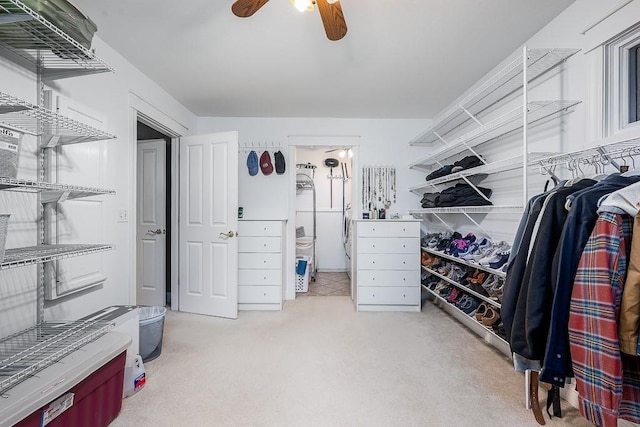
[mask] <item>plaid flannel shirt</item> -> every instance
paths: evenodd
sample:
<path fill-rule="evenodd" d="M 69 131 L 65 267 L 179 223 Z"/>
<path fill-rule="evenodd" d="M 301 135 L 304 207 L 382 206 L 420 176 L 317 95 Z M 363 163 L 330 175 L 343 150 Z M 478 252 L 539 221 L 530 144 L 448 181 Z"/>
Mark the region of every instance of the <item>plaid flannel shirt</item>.
<path fill-rule="evenodd" d="M 640 364 L 637 357 L 621 354 L 617 323 L 625 280 L 631 239 L 632 217 L 603 211 L 599 217 L 581 257 L 574 284 L 570 306 L 569 335 L 573 367 L 580 399 L 580 413 L 597 426 L 616 427 L 618 417 L 640 424 Z"/>

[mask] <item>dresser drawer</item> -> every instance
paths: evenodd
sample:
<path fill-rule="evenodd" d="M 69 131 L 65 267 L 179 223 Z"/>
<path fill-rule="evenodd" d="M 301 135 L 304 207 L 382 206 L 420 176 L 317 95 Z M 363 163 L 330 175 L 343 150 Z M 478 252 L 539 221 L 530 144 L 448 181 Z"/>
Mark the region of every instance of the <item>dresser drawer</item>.
<path fill-rule="evenodd" d="M 406 254 L 374 254 L 360 253 L 359 251 L 357 261 L 357 270 L 362 270 L 419 270 L 420 260 L 418 253 Z"/>
<path fill-rule="evenodd" d="M 358 286 L 418 286 L 420 283 L 420 270 L 417 269 L 413 270 L 358 270 Z"/>
<path fill-rule="evenodd" d="M 281 237 L 255 237 L 243 236 L 239 236 L 238 249 L 239 252 L 281 252 Z"/>
<path fill-rule="evenodd" d="M 419 238 L 420 234 L 420 226 L 418 221 L 409 222 L 386 220 L 379 220 L 381 221 L 361 222 L 357 222 L 357 237 L 414 237 Z"/>
<path fill-rule="evenodd" d="M 282 269 L 282 257 L 280 253 L 238 253 L 238 269 Z"/>
<path fill-rule="evenodd" d="M 366 286 L 362 287 L 358 286 L 358 304 L 389 305 L 420 305 L 420 286 L 402 287 L 374 287 Z"/>
<path fill-rule="evenodd" d="M 282 301 L 281 286 L 238 286 L 238 303 L 278 303 Z"/>
<path fill-rule="evenodd" d="M 419 238 L 394 238 L 369 238 L 363 237 L 365 238 L 358 238 L 357 244 L 358 252 L 361 253 L 409 253 L 418 254 L 420 251 L 420 242 Z"/>
<path fill-rule="evenodd" d="M 238 234 L 240 237 L 245 236 L 282 236 L 282 221 L 238 221 Z"/>
<path fill-rule="evenodd" d="M 238 274 L 238 282 L 239 286 L 250 285 L 266 286 L 264 285 L 280 286 L 282 281 L 282 273 L 280 269 L 239 269 Z"/>

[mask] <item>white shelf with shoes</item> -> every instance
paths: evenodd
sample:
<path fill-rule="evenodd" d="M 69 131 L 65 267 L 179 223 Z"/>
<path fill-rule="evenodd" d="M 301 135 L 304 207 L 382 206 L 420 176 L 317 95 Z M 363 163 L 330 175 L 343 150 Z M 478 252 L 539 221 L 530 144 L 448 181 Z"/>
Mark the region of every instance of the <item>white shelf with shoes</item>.
<path fill-rule="evenodd" d="M 500 302 L 481 294 L 462 284 L 448 277 L 437 272 L 437 271 L 425 266 L 422 266 L 422 269 L 426 272 L 433 275 L 462 290 L 466 293 L 472 295 L 476 298 L 481 300 L 498 308 L 502 307 L 501 306 Z"/>
<path fill-rule="evenodd" d="M 422 287 L 431 297 L 434 304 L 462 323 L 488 343 L 498 350 L 507 357 L 511 359 L 511 351 L 507 342 L 488 327 L 479 322 L 473 317 L 468 315 L 456 307 L 455 305 L 448 302 L 434 291 L 430 289 L 426 286 L 422 285 Z"/>
<path fill-rule="evenodd" d="M 433 207 L 408 210 L 411 215 L 424 221 L 426 232 L 457 229 L 464 217 L 484 235 L 489 237 L 493 234 L 484 229 L 500 221 L 485 218 L 487 214 L 521 215 L 528 200 L 528 167 L 545 167 L 541 160 L 554 155 L 549 153 L 531 153 L 527 137 L 531 128 L 541 123 L 547 123 L 574 109 L 581 102 L 577 100 L 530 100 L 530 83 L 556 67 L 577 53 L 580 49 L 528 49 L 524 46 L 520 54 L 506 60 L 437 115 L 429 127 L 408 143 L 413 146 L 429 147 L 424 156 L 407 165 L 411 169 L 429 174 L 441 168 L 446 173 L 445 165 L 451 165 L 464 156 L 474 156 L 484 164 L 426 181 L 408 189 L 417 195 L 442 191 L 438 186 L 458 181 L 465 184 L 481 197 L 475 206 L 436 206 L 441 202 L 434 193 L 419 203 Z M 484 205 L 492 202 L 484 189 L 479 188 L 473 176 L 503 173 L 521 174 L 522 188 L 521 200 L 513 196 L 500 198 L 506 201 L 496 205 Z M 468 327 L 509 358 L 511 353 L 508 343 L 494 332 L 444 299 L 436 292 L 423 285 L 435 304 Z M 494 280 L 504 280 L 506 273 L 423 246 L 423 251 L 462 266 L 479 269 L 493 275 Z M 500 307 L 498 302 L 465 286 L 429 267 L 423 266 L 424 271 L 478 299 L 493 307 Z M 497 144 L 508 137 L 510 141 L 519 135 L 523 136 L 517 144 L 496 148 Z M 510 182 L 508 191 L 513 194 L 514 183 Z M 461 194 L 468 194 L 463 185 Z M 547 167 L 546 173 L 552 173 L 551 167 Z M 494 193 L 501 188 L 491 188 Z M 454 189 L 448 194 L 456 194 Z"/>
<path fill-rule="evenodd" d="M 440 251 L 426 247 L 422 247 L 422 250 L 429 253 L 448 260 L 453 261 L 459 264 L 469 267 L 476 268 L 503 278 L 506 277 L 506 272 L 501 270 L 493 269 L 487 266 L 483 265 L 470 261 L 457 257 L 447 254 L 442 251 Z"/>

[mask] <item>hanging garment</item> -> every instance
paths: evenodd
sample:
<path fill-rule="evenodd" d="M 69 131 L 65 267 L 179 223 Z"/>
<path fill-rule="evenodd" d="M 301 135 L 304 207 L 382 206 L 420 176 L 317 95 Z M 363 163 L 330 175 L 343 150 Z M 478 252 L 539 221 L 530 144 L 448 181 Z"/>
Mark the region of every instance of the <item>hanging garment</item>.
<path fill-rule="evenodd" d="M 617 321 L 626 273 L 630 247 L 632 220 L 630 216 L 603 212 L 599 217 L 582 254 L 576 275 L 571 298 L 569 322 L 569 337 L 573 369 L 579 394 L 579 407 L 582 415 L 597 426 L 616 427 L 618 417 L 640 424 L 640 359 L 620 353 Z"/>
<path fill-rule="evenodd" d="M 509 328 L 507 334 L 512 351 L 530 360 L 537 361 L 537 367 L 544 356 L 552 301 L 551 284 L 551 273 L 552 259 L 551 255 L 555 252 L 567 214 L 563 204 L 567 196 L 595 184 L 594 180 L 584 179 L 568 187 L 563 187 L 546 197 L 546 208 L 540 213 L 538 233 L 528 239 L 533 242 L 530 257 L 524 249 L 529 247 L 524 238 L 513 266 L 507 271 L 507 281 L 510 287 L 519 288 L 515 295 L 510 293 L 509 299 L 503 300 L 502 309 L 506 316 L 505 329 Z M 530 226 L 531 234 L 536 228 L 536 223 Z M 505 284 L 505 297 L 507 293 L 507 284 Z"/>
<path fill-rule="evenodd" d="M 633 227 L 633 234 L 630 255 L 630 259 L 621 304 L 619 324 L 619 335 L 621 351 L 628 354 L 636 356 L 640 356 L 640 344 L 639 340 L 640 324 L 640 213 L 635 216 Z"/>
<path fill-rule="evenodd" d="M 545 355 L 543 361 L 543 366 L 539 377 L 541 381 L 558 386 L 563 387 L 566 377 L 573 377 L 567 326 L 569 314 L 569 307 L 575 274 L 583 251 L 598 218 L 598 203 L 603 196 L 613 194 L 617 191 L 634 185 L 640 181 L 640 177 L 623 177 L 618 174 L 613 174 L 592 186 L 566 197 L 571 201 L 571 209 L 564 224 L 558 247 L 553 258 L 552 269 L 552 282 L 553 302 Z"/>
<path fill-rule="evenodd" d="M 514 240 L 509 258 L 507 264 L 511 264 L 515 258 L 520 246 L 525 229 L 529 220 L 535 221 L 537 218 L 532 218 L 532 208 L 535 202 L 539 200 L 540 198 L 544 198 L 553 191 L 557 190 L 558 186 L 550 190 L 532 197 L 527 204 L 524 211 L 520 222 L 515 235 Z M 562 185 L 567 181 L 564 181 L 557 185 Z"/>

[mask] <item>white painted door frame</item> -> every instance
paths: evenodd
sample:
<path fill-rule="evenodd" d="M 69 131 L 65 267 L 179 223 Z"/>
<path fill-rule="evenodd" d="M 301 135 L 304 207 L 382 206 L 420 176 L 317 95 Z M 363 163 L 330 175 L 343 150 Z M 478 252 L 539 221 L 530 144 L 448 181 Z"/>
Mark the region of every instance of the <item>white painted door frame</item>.
<path fill-rule="evenodd" d="M 285 261 L 286 283 L 285 298 L 293 301 L 296 297 L 295 287 L 296 283 L 295 266 L 296 240 L 295 220 L 296 216 L 296 168 L 295 170 L 296 147 L 301 146 L 336 147 L 352 147 L 353 153 L 351 174 L 352 186 L 352 218 L 359 218 L 361 214 L 360 211 L 360 204 L 356 202 L 361 190 L 359 169 L 360 165 L 359 147 L 360 147 L 360 136 L 352 135 L 290 135 L 288 138 L 288 145 L 289 149 L 288 156 L 293 167 L 293 173 L 289 173 L 289 211 L 288 216 L 290 219 L 286 224 L 286 254 L 294 254 L 294 256 L 288 256 Z"/>
<path fill-rule="evenodd" d="M 135 183 L 137 164 L 137 122 L 139 121 L 171 137 L 171 177 L 179 177 L 179 137 L 187 134 L 190 129 L 168 116 L 135 94 L 129 93 L 129 147 L 129 173 L 130 181 Z M 129 217 L 129 250 L 131 255 L 130 276 L 130 291 L 129 304 L 136 305 L 136 274 L 137 270 L 136 249 L 136 242 L 137 192 L 136 185 L 132 185 L 130 199 L 128 204 L 130 208 Z M 178 230 L 178 208 L 177 197 L 179 193 L 179 183 L 178 179 L 172 179 L 171 188 L 172 193 L 170 222 L 172 230 Z M 172 268 L 171 277 L 171 310 L 178 310 L 178 268 Z M 174 236 L 171 242 L 171 258 L 169 262 L 176 266 L 178 265 L 178 237 Z"/>

